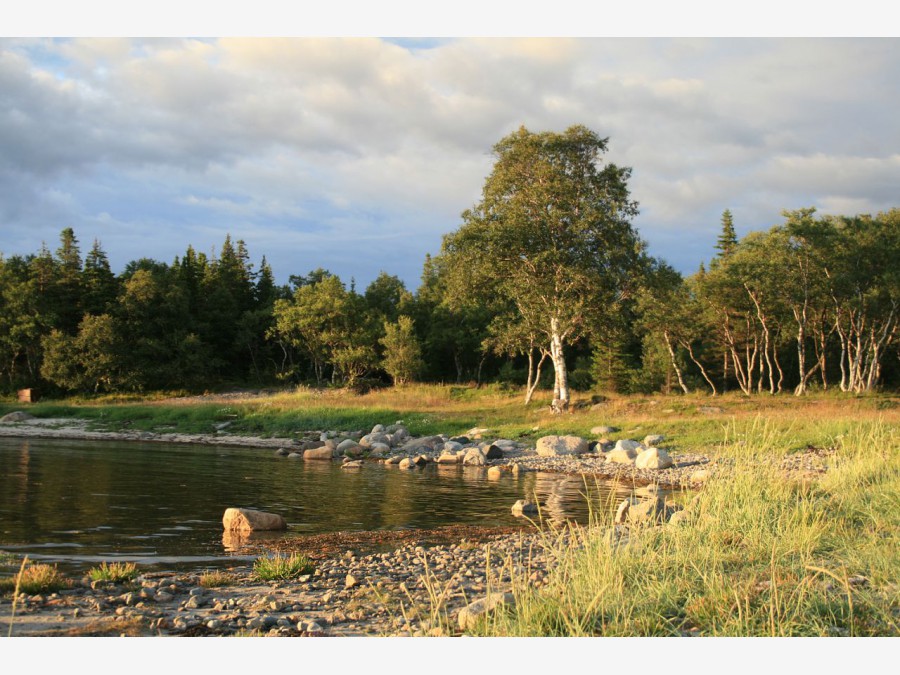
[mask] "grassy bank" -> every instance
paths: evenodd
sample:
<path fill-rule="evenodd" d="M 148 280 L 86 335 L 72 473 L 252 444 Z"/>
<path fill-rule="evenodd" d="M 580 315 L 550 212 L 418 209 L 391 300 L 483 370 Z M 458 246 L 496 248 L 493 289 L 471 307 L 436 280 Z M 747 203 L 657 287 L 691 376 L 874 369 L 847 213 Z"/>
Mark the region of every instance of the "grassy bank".
<path fill-rule="evenodd" d="M 632 534 L 626 545 L 610 546 L 602 527 L 577 533 L 580 549 L 551 539 L 546 544 L 560 560 L 550 587 L 537 592 L 528 589 L 523 579 L 519 581 L 514 611 L 496 613 L 481 624 L 480 634 L 498 636 L 658 636 L 681 635 L 720 636 L 900 636 L 900 439 L 893 425 L 863 421 L 835 441 L 830 470 L 820 480 L 791 480 L 776 463 L 766 461 L 776 449 L 790 445 L 793 436 L 771 423 L 734 424 L 735 438 L 721 447 L 721 455 L 734 459 L 733 469 L 711 481 L 697 497 L 689 523 L 650 528 Z"/>
<path fill-rule="evenodd" d="M 664 433 L 677 449 L 710 450 L 720 446 L 730 422 L 762 417 L 786 432 L 782 440 L 788 450 L 828 444 L 835 437 L 849 433 L 860 422 L 881 420 L 891 424 L 900 421 L 900 397 L 892 395 L 857 396 L 834 393 L 797 398 L 786 395 L 745 397 L 734 393 L 723 396 L 608 396 L 599 401 L 588 396 L 576 398 L 573 413 L 559 417 L 550 414 L 547 393 L 527 407 L 522 404 L 520 394 L 494 386 L 479 388 L 459 386 L 418 385 L 358 395 L 346 390 L 318 390 L 303 388 L 270 395 L 231 395 L 190 397 L 105 397 L 41 402 L 24 408 L 38 417 L 87 418 L 94 429 L 114 431 L 130 429 L 160 432 L 211 433 L 216 426 L 229 421 L 228 433 L 264 436 L 283 436 L 314 429 L 367 430 L 377 423 L 389 424 L 402 418 L 413 434 L 462 433 L 475 426 L 490 428 L 498 436 L 517 438 L 559 433 L 589 436 L 591 427 L 608 424 L 619 428 L 618 437 L 641 437 L 649 433 Z M 24 407 L 9 399 L 0 403 L 0 415 Z"/>

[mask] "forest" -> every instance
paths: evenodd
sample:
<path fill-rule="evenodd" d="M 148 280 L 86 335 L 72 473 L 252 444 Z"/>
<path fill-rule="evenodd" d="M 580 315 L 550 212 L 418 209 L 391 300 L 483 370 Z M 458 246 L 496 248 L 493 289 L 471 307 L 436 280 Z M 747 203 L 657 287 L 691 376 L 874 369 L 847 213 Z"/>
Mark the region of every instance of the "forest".
<path fill-rule="evenodd" d="M 637 210 L 627 191 L 628 171 L 600 161 L 607 142 L 581 126 L 559 133 L 534 134 L 522 128 L 493 147 L 497 159 L 480 203 L 463 213 L 461 229 L 445 236 L 440 254 L 425 257 L 420 286 L 413 290 L 385 270 L 363 290 L 323 268 L 289 276 L 289 284 L 278 285 L 264 255 L 256 266 L 244 242 L 227 235 L 216 256 L 188 248 L 170 262 L 142 258 L 114 274 L 101 243 L 95 240 L 85 254 L 73 229 L 63 229 L 55 252 L 45 245 L 35 254 L 0 256 L 0 388 L 6 394 L 27 386 L 47 395 L 220 389 L 304 384 L 365 389 L 413 381 L 495 383 L 522 390 L 529 401 L 535 389 L 553 388 L 559 411 L 568 407 L 569 390 L 628 393 L 707 391 L 711 396 L 735 389 L 747 395 L 802 394 L 813 389 L 862 393 L 900 385 L 900 208 L 873 215 L 819 216 L 813 208 L 784 211 L 782 223 L 738 237 L 730 210 L 722 214 L 715 256 L 686 277 L 650 254 L 630 222 Z"/>

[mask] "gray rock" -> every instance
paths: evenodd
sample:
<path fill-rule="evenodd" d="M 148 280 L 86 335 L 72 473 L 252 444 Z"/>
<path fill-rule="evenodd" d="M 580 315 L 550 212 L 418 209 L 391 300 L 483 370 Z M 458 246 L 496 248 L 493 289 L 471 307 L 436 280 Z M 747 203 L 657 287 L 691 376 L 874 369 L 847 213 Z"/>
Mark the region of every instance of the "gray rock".
<path fill-rule="evenodd" d="M 606 460 L 609 462 L 621 464 L 634 464 L 638 452 L 632 449 L 625 449 L 615 448 L 606 454 Z"/>
<path fill-rule="evenodd" d="M 640 501 L 631 505 L 627 512 L 627 523 L 635 525 L 648 525 L 661 523 L 665 521 L 668 514 L 665 504 L 665 500 L 661 498 Z"/>
<path fill-rule="evenodd" d="M 543 437 L 538 439 L 536 445 L 536 451 L 539 456 L 550 457 L 569 455 L 579 455 L 588 452 L 588 444 L 586 440 L 580 437 L 574 436 L 556 436 L 552 435 Z"/>
<path fill-rule="evenodd" d="M 290 459 L 303 459 L 305 455 L 305 453 L 292 452 L 288 454 L 287 453 L 287 458 Z"/>
<path fill-rule="evenodd" d="M 507 606 L 513 606 L 515 603 L 515 599 L 512 593 L 492 593 L 481 599 L 475 601 L 461 609 L 457 617 L 459 627 L 463 630 L 468 630 L 475 627 L 480 618 L 500 607 Z"/>
<path fill-rule="evenodd" d="M 614 433 L 619 430 L 617 428 L 610 426 L 601 426 L 592 427 L 590 431 L 591 435 L 598 436 L 605 436 Z"/>
<path fill-rule="evenodd" d="M 636 441 L 628 439 L 621 439 L 616 442 L 614 450 L 630 450 L 639 451 L 645 448 L 641 443 Z"/>
<path fill-rule="evenodd" d="M 442 450 L 445 453 L 453 453 L 458 452 L 463 449 L 463 444 L 452 440 L 444 442 Z"/>
<path fill-rule="evenodd" d="M 359 445 L 367 448 L 376 443 L 380 443 L 390 445 L 390 440 L 387 434 L 376 432 L 362 437 L 359 442 Z"/>
<path fill-rule="evenodd" d="M 664 469 L 672 467 L 674 463 L 670 455 L 664 450 L 651 447 L 639 453 L 635 459 L 635 466 L 639 469 Z"/>
<path fill-rule="evenodd" d="M 277 456 L 281 456 L 285 457 L 290 455 L 291 454 L 287 449 L 283 448 L 279 448 L 273 453 Z"/>
<path fill-rule="evenodd" d="M 385 429 L 384 425 L 380 424 L 376 424 L 372 429 L 370 433 L 373 434 L 385 433 Z"/>
<path fill-rule="evenodd" d="M 502 459 L 504 455 L 502 449 L 495 444 L 492 444 L 487 450 L 484 454 L 486 460 Z"/>
<path fill-rule="evenodd" d="M 355 441 L 351 439 L 347 439 L 337 444 L 337 449 L 338 453 L 348 456 L 358 456 L 362 451 L 362 447 Z"/>
<path fill-rule="evenodd" d="M 662 443 L 666 440 L 665 436 L 661 434 L 651 434 L 646 436 L 643 440 L 643 445 L 648 448 L 657 446 Z"/>

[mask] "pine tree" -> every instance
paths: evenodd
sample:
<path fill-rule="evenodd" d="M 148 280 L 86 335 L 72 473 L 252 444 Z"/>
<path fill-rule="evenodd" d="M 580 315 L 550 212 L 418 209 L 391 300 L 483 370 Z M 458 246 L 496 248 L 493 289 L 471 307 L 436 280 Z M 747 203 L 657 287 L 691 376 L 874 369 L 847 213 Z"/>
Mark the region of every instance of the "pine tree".
<path fill-rule="evenodd" d="M 715 248 L 720 251 L 719 257 L 724 258 L 730 256 L 733 252 L 737 244 L 737 238 L 734 227 L 732 213 L 727 208 L 723 213 L 721 218 L 722 230 L 718 238 Z"/>

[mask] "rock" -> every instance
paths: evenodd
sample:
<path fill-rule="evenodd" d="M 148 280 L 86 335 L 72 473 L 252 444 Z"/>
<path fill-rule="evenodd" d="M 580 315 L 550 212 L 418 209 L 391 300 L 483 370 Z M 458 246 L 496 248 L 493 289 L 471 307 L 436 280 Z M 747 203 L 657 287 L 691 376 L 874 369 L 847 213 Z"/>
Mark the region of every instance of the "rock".
<path fill-rule="evenodd" d="M 529 500 L 519 500 L 513 504 L 511 511 L 513 515 L 519 517 L 526 515 L 537 514 L 539 510 L 537 505 Z"/>
<path fill-rule="evenodd" d="M 627 522 L 628 513 L 632 504 L 637 504 L 639 500 L 632 498 L 624 499 L 618 506 L 614 518 L 614 524 L 623 524 Z"/>
<path fill-rule="evenodd" d="M 483 452 L 478 448 L 470 448 L 465 455 L 462 462 L 464 466 L 484 466 L 486 463 L 486 458 Z"/>
<path fill-rule="evenodd" d="M 463 449 L 463 444 L 452 440 L 444 442 L 442 450 L 445 453 L 454 453 L 458 452 Z"/>
<path fill-rule="evenodd" d="M 668 519 L 668 524 L 677 525 L 688 523 L 692 520 L 692 513 L 686 509 L 674 511 Z"/>
<path fill-rule="evenodd" d="M 384 425 L 378 424 L 376 424 L 372 429 L 370 433 L 373 434 L 385 433 L 385 429 Z"/>
<path fill-rule="evenodd" d="M 387 434 L 375 432 L 362 437 L 359 441 L 359 445 L 367 448 L 376 443 L 380 443 L 390 445 L 390 440 Z"/>
<path fill-rule="evenodd" d="M 22 422 L 34 419 L 34 416 L 24 412 L 20 411 L 15 411 L 7 414 L 0 419 L 0 423 L 7 423 Z"/>
<path fill-rule="evenodd" d="M 706 482 L 709 478 L 711 474 L 710 469 L 702 469 L 693 472 L 689 478 L 690 482 L 695 483 L 702 483 Z"/>
<path fill-rule="evenodd" d="M 384 463 L 390 465 L 399 465 L 405 458 L 401 455 L 394 455 L 384 460 Z"/>
<path fill-rule="evenodd" d="M 502 459 L 504 455 L 500 447 L 492 443 L 484 454 L 486 460 Z"/>
<path fill-rule="evenodd" d="M 345 578 L 345 583 L 344 585 L 345 589 L 351 589 L 357 586 L 359 586 L 360 582 L 356 577 L 351 574 L 347 574 Z"/>
<path fill-rule="evenodd" d="M 457 443 L 461 446 L 467 445 L 472 440 L 466 436 L 459 436 L 455 437 L 450 437 L 449 442 Z"/>
<path fill-rule="evenodd" d="M 632 503 L 630 507 L 627 511 L 627 523 L 635 525 L 644 525 L 657 524 L 665 521 L 667 514 L 667 510 L 665 504 L 665 500 L 660 498 L 646 500 L 640 501 L 636 504 Z"/>
<path fill-rule="evenodd" d="M 616 442 L 614 450 L 632 450 L 639 451 L 645 448 L 641 443 L 636 441 L 628 439 L 621 439 Z"/>
<path fill-rule="evenodd" d="M 454 465 L 459 463 L 463 458 L 462 454 L 451 453 L 443 452 L 438 458 L 436 463 L 444 465 L 452 464 Z"/>
<path fill-rule="evenodd" d="M 605 455 L 608 462 L 623 464 L 634 464 L 638 452 L 632 449 L 623 449 L 615 448 Z"/>
<path fill-rule="evenodd" d="M 337 452 L 346 456 L 350 456 L 355 457 L 362 453 L 362 447 L 355 441 L 351 439 L 347 439 L 337 444 Z"/>
<path fill-rule="evenodd" d="M 341 466 L 342 469 L 356 469 L 361 468 L 363 464 L 362 460 L 349 460 L 343 462 Z"/>
<path fill-rule="evenodd" d="M 304 457 L 304 453 L 292 452 L 287 455 L 288 460 L 289 459 L 303 459 Z"/>
<path fill-rule="evenodd" d="M 325 447 L 325 441 L 306 441 L 300 444 L 300 449 L 304 451 L 312 449 L 322 448 Z"/>
<path fill-rule="evenodd" d="M 398 425 L 393 425 L 387 430 L 390 435 L 392 445 L 398 445 L 407 440 L 410 436 L 409 432 L 404 426 Z"/>
<path fill-rule="evenodd" d="M 459 627 L 463 630 L 467 630 L 476 626 L 479 619 L 488 613 L 500 607 L 507 606 L 511 606 L 515 604 L 515 599 L 512 593 L 492 593 L 483 598 L 475 601 L 461 609 L 457 617 Z"/>
<path fill-rule="evenodd" d="M 580 437 L 574 436 L 554 436 L 553 435 L 543 437 L 537 440 L 536 447 L 537 454 L 540 456 L 549 457 L 568 455 L 579 455 L 588 452 L 588 444 L 586 440 Z"/>
<path fill-rule="evenodd" d="M 225 530 L 247 532 L 262 530 L 287 530 L 287 524 L 284 518 L 279 515 L 251 509 L 241 508 L 227 508 L 223 517 L 223 526 Z"/>
<path fill-rule="evenodd" d="M 665 441 L 666 439 L 665 435 L 659 434 L 651 434 L 646 436 L 643 440 L 642 444 L 648 448 L 657 446 Z"/>
<path fill-rule="evenodd" d="M 334 451 L 330 448 L 326 446 L 308 449 L 303 452 L 303 460 L 323 460 L 332 461 Z"/>
<path fill-rule="evenodd" d="M 399 463 L 399 468 L 401 469 L 408 470 L 413 469 L 419 466 L 418 461 L 419 458 L 407 458 L 402 459 Z"/>
<path fill-rule="evenodd" d="M 664 469 L 672 467 L 674 463 L 670 455 L 664 450 L 652 447 L 639 453 L 635 459 L 635 466 L 639 469 Z"/>
<path fill-rule="evenodd" d="M 287 449 L 283 448 L 279 448 L 273 453 L 277 456 L 283 456 L 285 457 L 290 455 L 291 454 Z"/>
<path fill-rule="evenodd" d="M 497 466 L 493 466 L 488 469 L 487 474 L 487 478 L 493 480 L 499 479 L 503 475 L 503 470 Z"/>
<path fill-rule="evenodd" d="M 381 443 L 373 443 L 369 449 L 371 455 L 378 456 L 382 456 L 387 454 L 391 451 L 391 447 L 387 444 Z"/>
<path fill-rule="evenodd" d="M 470 439 L 480 440 L 484 434 L 487 434 L 490 430 L 487 428 L 480 428 L 476 427 L 469 430 L 466 434 Z"/>
<path fill-rule="evenodd" d="M 590 431 L 591 435 L 596 436 L 605 436 L 616 432 L 618 429 L 614 427 L 601 425 L 593 427 Z"/>

